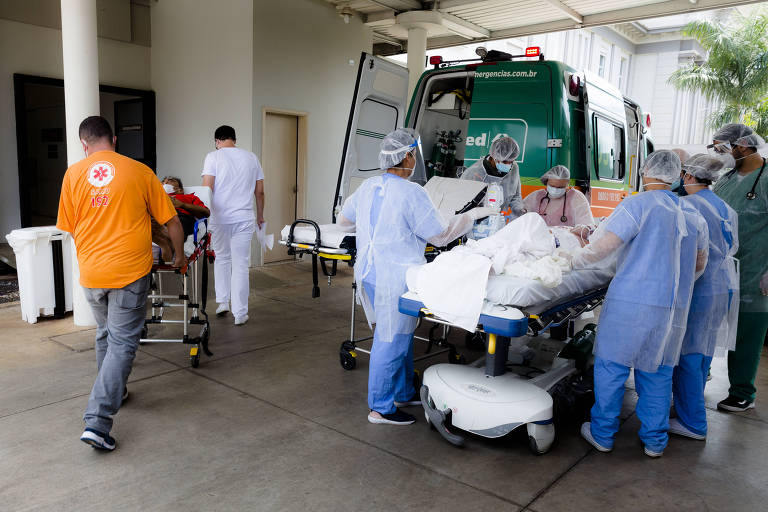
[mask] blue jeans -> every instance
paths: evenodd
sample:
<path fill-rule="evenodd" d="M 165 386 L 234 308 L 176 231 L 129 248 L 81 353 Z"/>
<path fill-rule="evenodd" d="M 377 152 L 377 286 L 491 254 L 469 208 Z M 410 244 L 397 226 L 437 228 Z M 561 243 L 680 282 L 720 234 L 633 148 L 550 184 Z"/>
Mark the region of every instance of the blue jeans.
<path fill-rule="evenodd" d="M 699 354 L 682 355 L 678 364 L 674 369 L 673 380 L 673 391 L 675 407 L 678 419 L 684 426 L 694 433 L 706 436 L 707 424 L 704 391 L 707 375 L 713 358 Z"/>
<path fill-rule="evenodd" d="M 147 298 L 151 276 L 147 275 L 120 289 L 84 288 L 85 294 L 97 323 L 95 346 L 98 373 L 92 389 L 83 419 L 87 427 L 91 428 L 103 433 L 109 433 L 112 427 L 113 417 L 121 406 L 123 394 L 139 342 L 145 318 Z"/>
<path fill-rule="evenodd" d="M 379 338 L 377 329 L 374 330 L 374 338 L 369 361 L 368 404 L 370 409 L 381 414 L 390 414 L 396 411 L 395 401 L 402 402 L 410 400 L 415 392 L 413 385 L 414 366 L 413 359 L 413 332 L 411 319 L 404 316 L 408 329 L 403 325 L 403 329 L 411 332 L 401 332 L 395 335 L 393 340 L 383 340 Z M 372 301 L 375 296 L 375 287 L 370 283 L 364 281 L 363 285 Z"/>
<path fill-rule="evenodd" d="M 636 413 L 641 422 L 641 427 L 638 434 L 643 443 L 652 451 L 662 452 L 668 443 L 669 411 L 671 403 L 673 367 L 661 365 L 656 372 L 652 373 L 634 370 L 635 383 L 638 396 L 636 407 Z M 629 375 L 630 368 L 595 356 L 594 373 L 595 403 L 591 411 L 591 432 L 595 440 L 601 445 L 608 448 L 613 447 L 615 435 L 619 428 L 619 417 L 622 406 L 626 381 Z"/>

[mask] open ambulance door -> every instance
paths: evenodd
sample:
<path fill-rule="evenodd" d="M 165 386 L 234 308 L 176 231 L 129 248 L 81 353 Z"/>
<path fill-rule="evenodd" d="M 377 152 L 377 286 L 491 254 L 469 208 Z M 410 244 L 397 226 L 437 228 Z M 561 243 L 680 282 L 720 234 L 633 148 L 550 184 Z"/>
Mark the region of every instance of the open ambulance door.
<path fill-rule="evenodd" d="M 585 71 L 584 96 L 585 125 L 588 141 L 587 166 L 590 177 L 590 203 L 594 218 L 608 217 L 619 203 L 630 193 L 629 189 L 628 132 L 628 125 L 623 97 L 620 91 L 607 81 L 594 74 Z"/>
<path fill-rule="evenodd" d="M 379 149 L 381 141 L 388 133 L 404 125 L 407 112 L 408 70 L 387 60 L 362 53 L 347 128 L 335 196 L 333 215 L 334 222 L 346 198 L 354 192 L 365 179 L 381 174 L 378 162 Z"/>

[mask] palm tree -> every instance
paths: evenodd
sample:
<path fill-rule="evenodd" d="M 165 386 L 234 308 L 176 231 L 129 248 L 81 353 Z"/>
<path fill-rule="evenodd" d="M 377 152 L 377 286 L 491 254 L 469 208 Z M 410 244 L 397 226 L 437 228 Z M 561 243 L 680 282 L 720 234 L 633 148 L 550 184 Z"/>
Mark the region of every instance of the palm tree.
<path fill-rule="evenodd" d="M 692 63 L 674 72 L 669 79 L 670 83 L 678 89 L 702 93 L 708 100 L 720 104 L 709 117 L 708 124 L 715 129 L 729 122 L 741 122 L 750 126 L 763 136 L 768 135 L 768 14 L 756 12 L 748 17 L 734 10 L 734 16 L 725 24 L 715 21 L 693 21 L 682 30 L 685 35 L 695 38 L 708 54 L 706 62 L 700 64 Z"/>

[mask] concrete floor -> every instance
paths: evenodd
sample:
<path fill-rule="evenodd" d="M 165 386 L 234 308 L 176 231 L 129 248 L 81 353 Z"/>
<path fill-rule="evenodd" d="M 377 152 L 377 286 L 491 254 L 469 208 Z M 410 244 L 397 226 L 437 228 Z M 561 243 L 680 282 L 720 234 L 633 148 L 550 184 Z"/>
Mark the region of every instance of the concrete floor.
<path fill-rule="evenodd" d="M 113 433 L 119 444 L 115 453 L 98 453 L 77 440 L 82 428 L 81 417 L 95 373 L 93 331 L 75 328 L 70 318 L 31 325 L 21 322 L 18 304 L 0 307 L 0 390 L 0 510 L 457 510 L 564 511 L 587 510 L 696 510 L 765 510 L 768 492 L 768 406 L 736 416 L 715 412 L 715 403 L 726 395 L 727 379 L 723 361 L 716 362 L 706 393 L 709 408 L 709 439 L 704 443 L 674 437 L 661 460 L 645 458 L 636 436 L 638 422 L 632 411 L 634 392 L 627 393 L 624 421 L 613 454 L 599 454 L 578 437 L 577 427 L 558 430 L 558 439 L 551 453 L 537 457 L 529 453 L 522 430 L 500 440 L 470 438 L 465 449 L 454 448 L 426 426 L 418 408 L 419 423 L 406 427 L 378 426 L 366 422 L 367 357 L 360 357 L 356 371 L 342 371 L 337 358 L 339 343 L 348 337 L 351 272 L 346 268 L 331 288 L 321 285 L 321 298 L 310 299 L 311 268 L 305 263 L 269 267 L 253 272 L 249 324 L 234 328 L 231 318 L 212 318 L 212 358 L 204 358 L 199 369 L 190 368 L 186 348 L 176 345 L 147 344 L 140 348 L 129 383 L 131 397 L 117 416 Z M 760 393 L 768 394 L 768 363 L 764 359 L 759 378 Z M 366 330 L 361 316 L 360 334 Z"/>

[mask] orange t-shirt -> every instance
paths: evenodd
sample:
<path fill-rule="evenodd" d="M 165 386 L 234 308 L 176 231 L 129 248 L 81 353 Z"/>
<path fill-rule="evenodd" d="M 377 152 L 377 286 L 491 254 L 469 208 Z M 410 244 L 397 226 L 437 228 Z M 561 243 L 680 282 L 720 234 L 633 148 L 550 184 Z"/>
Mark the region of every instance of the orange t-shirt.
<path fill-rule="evenodd" d="M 122 288 L 149 273 L 152 267 L 151 232 L 150 214 L 161 224 L 165 224 L 177 214 L 159 179 L 146 165 L 112 151 L 99 151 L 69 167 L 63 180 L 58 213 L 57 228 L 72 233 L 76 246 L 80 272 L 80 285 L 89 288 Z"/>

